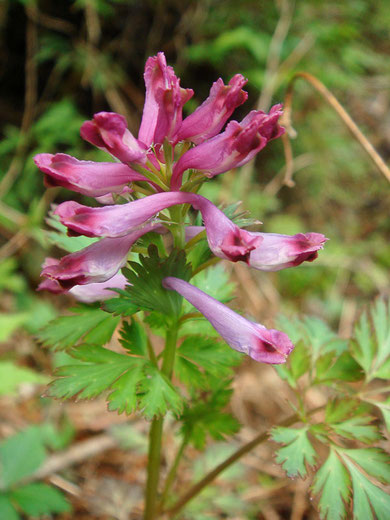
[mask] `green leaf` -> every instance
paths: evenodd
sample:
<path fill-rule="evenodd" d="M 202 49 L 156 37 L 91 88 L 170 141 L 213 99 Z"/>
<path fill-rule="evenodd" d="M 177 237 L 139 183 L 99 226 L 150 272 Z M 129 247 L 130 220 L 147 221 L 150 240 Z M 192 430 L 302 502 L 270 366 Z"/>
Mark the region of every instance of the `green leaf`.
<path fill-rule="evenodd" d="M 187 265 L 184 251 L 173 250 L 169 257 L 165 259 L 160 259 L 157 247 L 151 244 L 148 249 L 148 257 L 139 254 L 140 263 L 130 262 L 131 270 L 123 268 L 123 272 L 128 279 L 130 285 L 125 290 L 132 303 L 143 310 L 152 311 L 157 311 L 163 314 L 176 316 L 180 313 L 182 301 L 182 297 L 175 291 L 167 290 L 162 287 L 162 280 L 168 276 L 174 276 L 185 280 L 189 280 L 191 276 L 191 269 L 188 263 Z"/>
<path fill-rule="evenodd" d="M 96 345 L 84 345 L 72 351 L 71 356 L 81 361 L 77 364 L 71 365 L 65 365 L 59 368 L 56 373 L 57 379 L 54 380 L 49 387 L 48 394 L 53 397 L 62 398 L 69 398 L 77 395 L 82 399 L 87 399 L 98 396 L 104 391 L 110 388 L 113 383 L 125 372 L 136 367 L 143 361 L 137 358 L 120 354 Z"/>
<path fill-rule="evenodd" d="M 0 342 L 4 342 L 8 340 L 15 330 L 21 326 L 27 321 L 28 317 L 28 313 L 19 313 L 15 314 L 5 313 L 0 313 Z"/>
<path fill-rule="evenodd" d="M 353 353 L 355 358 L 362 367 L 367 371 L 368 368 L 371 367 L 374 355 L 374 346 L 371 335 L 371 332 L 367 315 L 367 313 L 363 313 L 355 328 L 356 343 L 353 343 Z"/>
<path fill-rule="evenodd" d="M 313 483 L 312 491 L 316 495 L 321 494 L 318 506 L 320 511 L 321 519 L 334 520 L 341 520 L 345 518 L 346 512 L 346 508 L 345 503 L 348 502 L 350 494 L 350 478 L 346 469 L 337 456 L 333 448 L 331 448 L 328 458 L 316 474 Z"/>
<path fill-rule="evenodd" d="M 377 343 L 377 349 L 376 358 L 374 363 L 376 371 L 380 367 L 388 356 L 390 356 L 390 301 L 387 305 L 382 299 L 378 299 L 375 305 L 372 309 L 371 312 Z"/>
<path fill-rule="evenodd" d="M 1 485 L 6 488 L 17 482 L 23 478 L 30 475 L 41 466 L 46 456 L 45 450 L 43 444 L 41 432 L 37 427 L 32 426 L 4 440 L 0 445 L 0 466 L 2 469 L 0 476 Z"/>
<path fill-rule="evenodd" d="M 276 427 L 271 432 L 271 438 L 276 442 L 287 445 L 277 451 L 276 462 L 282 465 L 288 476 L 295 476 L 299 475 L 302 477 L 306 476 L 307 472 L 306 464 L 310 466 L 314 466 L 316 459 L 316 453 L 309 440 L 307 433 L 308 427 L 297 429 L 282 427 Z"/>
<path fill-rule="evenodd" d="M 341 355 L 333 352 L 328 352 L 323 356 L 319 357 L 316 362 L 316 376 L 315 381 L 318 383 L 330 383 L 336 381 L 347 381 L 351 382 L 358 381 L 363 378 L 363 376 L 360 365 L 355 360 L 350 353 L 346 352 L 341 353 Z"/>
<path fill-rule="evenodd" d="M 73 346 L 81 340 L 86 343 L 95 343 L 99 345 L 103 345 L 109 341 L 119 321 L 119 316 L 114 318 L 95 306 L 80 306 L 71 310 L 77 314 L 57 318 L 49 323 L 38 335 L 39 339 L 46 345 L 59 349 L 65 349 Z"/>
<path fill-rule="evenodd" d="M 386 401 L 378 402 L 371 402 L 380 409 L 384 418 L 387 430 L 390 432 L 390 397 L 385 400 Z"/>
<path fill-rule="evenodd" d="M 37 373 L 30 369 L 18 366 L 9 361 L 0 361 L 0 395 L 14 395 L 21 384 L 28 383 L 43 384 L 49 382 L 47 377 Z"/>
<path fill-rule="evenodd" d="M 351 417 L 356 409 L 359 405 L 359 401 L 353 399 L 347 398 L 349 399 L 333 399 L 329 400 L 326 406 L 325 415 L 325 421 L 329 424 L 341 422 L 347 418 Z"/>
<path fill-rule="evenodd" d="M 343 422 L 336 424 L 331 424 L 331 426 L 336 433 L 341 436 L 350 439 L 356 439 L 362 442 L 371 443 L 381 439 L 381 435 L 378 429 L 375 425 L 369 424 L 375 419 L 368 415 L 358 415 L 360 416 L 353 417 Z"/>
<path fill-rule="evenodd" d="M 144 328 L 137 320 L 132 319 L 130 323 L 126 322 L 123 323 L 123 326 L 120 332 L 121 339 L 120 340 L 121 345 L 131 354 L 144 357 L 147 357 L 147 343 L 148 339 Z"/>
<path fill-rule="evenodd" d="M 390 483 L 390 456 L 379 448 L 366 448 L 364 449 L 344 449 L 342 452 L 359 465 L 365 472 L 386 484 Z"/>
<path fill-rule="evenodd" d="M 108 397 L 108 409 L 111 411 L 116 411 L 120 414 L 124 412 L 129 415 L 137 409 L 137 390 L 141 380 L 144 377 L 143 372 L 143 364 L 141 361 L 138 365 L 136 364 L 115 382 L 111 386 L 112 392 Z"/>
<path fill-rule="evenodd" d="M 242 356 L 233 350 L 223 342 L 211 338 L 207 338 L 200 336 L 187 336 L 184 340 L 177 352 L 178 356 L 185 358 L 191 361 L 206 371 L 204 372 L 224 377 L 228 376 L 231 372 L 231 368 L 236 365 L 242 360 Z"/>
<path fill-rule="evenodd" d="M 20 520 L 20 518 L 18 514 L 9 499 L 7 495 L 4 495 L 0 493 L 0 518 L 4 520 Z"/>
<path fill-rule="evenodd" d="M 150 419 L 165 414 L 168 410 L 172 411 L 175 415 L 179 415 L 183 407 L 183 401 L 181 396 L 166 376 L 161 373 L 153 364 L 149 363 L 146 366 L 146 373 L 140 384 L 140 391 L 141 393 L 139 406 L 146 418 Z"/>
<path fill-rule="evenodd" d="M 370 481 L 351 461 L 347 455 L 347 451 L 353 450 L 338 450 L 343 459 L 350 473 L 352 479 L 353 501 L 353 511 L 354 519 L 359 520 L 373 520 L 374 518 L 371 509 L 371 505 L 376 514 L 377 520 L 388 520 L 390 517 L 390 503 L 388 494 Z"/>
<path fill-rule="evenodd" d="M 203 387 L 200 394 L 195 394 L 192 401 L 185 409 L 181 418 L 182 426 L 181 431 L 183 436 L 187 438 L 197 449 L 204 449 L 206 444 L 207 434 L 216 440 L 223 440 L 238 431 L 240 426 L 239 422 L 230 414 L 223 412 L 229 401 L 232 393 L 230 386 L 231 380 L 220 380 L 212 385 L 207 393 Z"/>
<path fill-rule="evenodd" d="M 70 512 L 71 508 L 64 496 L 60 491 L 53 487 L 42 483 L 33 483 L 16 489 L 11 495 L 12 499 L 17 503 L 24 513 L 32 516 L 45 515 L 55 513 Z"/>
<path fill-rule="evenodd" d="M 137 306 L 133 304 L 130 298 L 128 293 L 124 290 L 115 289 L 115 293 L 116 292 L 122 297 L 118 297 L 107 300 L 102 303 L 102 309 L 106 311 L 115 315 L 127 316 L 131 316 L 140 310 Z"/>

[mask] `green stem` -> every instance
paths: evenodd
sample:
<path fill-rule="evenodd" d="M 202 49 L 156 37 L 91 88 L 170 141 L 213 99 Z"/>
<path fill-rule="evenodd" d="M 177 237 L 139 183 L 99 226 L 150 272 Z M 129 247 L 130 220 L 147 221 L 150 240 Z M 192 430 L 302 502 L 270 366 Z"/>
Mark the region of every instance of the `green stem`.
<path fill-rule="evenodd" d="M 153 419 L 150 429 L 149 436 L 149 452 L 147 470 L 147 479 L 145 499 L 145 507 L 144 520 L 155 520 L 157 511 L 157 499 L 160 470 L 161 456 L 161 449 L 163 425 L 163 416 Z M 178 330 L 178 324 L 176 320 L 167 330 L 165 346 L 161 371 L 164 375 L 170 379 L 172 375 L 176 350 L 176 346 Z"/>
<path fill-rule="evenodd" d="M 171 468 L 167 476 L 166 480 L 159 505 L 159 511 L 161 511 L 167 499 L 176 475 L 179 464 L 182 457 L 185 449 L 189 441 L 189 437 L 185 436 L 182 441 L 175 458 Z"/>
<path fill-rule="evenodd" d="M 149 448 L 147 470 L 147 479 L 145 501 L 145 505 L 144 520 L 154 520 L 156 517 L 156 502 L 158 489 L 161 451 L 161 443 L 163 424 L 163 417 L 153 419 L 150 429 L 149 436 Z"/>
<path fill-rule="evenodd" d="M 202 479 L 188 490 L 173 506 L 163 511 L 171 518 L 175 517 L 189 501 L 195 497 L 221 473 L 230 466 L 236 462 L 258 445 L 268 440 L 269 432 L 265 431 L 260 434 L 237 450 L 233 454 L 211 471 Z M 285 420 L 279 423 L 277 426 L 289 426 L 301 420 L 300 414 L 294 414 Z M 321 406 L 309 411 L 307 415 L 312 415 L 325 407 Z"/>

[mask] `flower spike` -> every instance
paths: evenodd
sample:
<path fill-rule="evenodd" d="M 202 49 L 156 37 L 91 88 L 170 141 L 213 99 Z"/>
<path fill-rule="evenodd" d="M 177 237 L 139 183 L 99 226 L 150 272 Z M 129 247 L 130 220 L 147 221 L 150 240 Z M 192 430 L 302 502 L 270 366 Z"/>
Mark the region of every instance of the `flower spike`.
<path fill-rule="evenodd" d="M 168 277 L 163 280 L 163 286 L 167 289 L 174 290 L 180 294 L 202 313 L 210 322 L 215 329 L 234 350 L 245 353 L 257 361 L 272 364 L 279 364 L 284 363 L 294 347 L 291 341 L 286 334 L 274 329 L 268 329 L 262 325 L 248 320 L 194 286 L 183 280 L 173 277 Z"/>

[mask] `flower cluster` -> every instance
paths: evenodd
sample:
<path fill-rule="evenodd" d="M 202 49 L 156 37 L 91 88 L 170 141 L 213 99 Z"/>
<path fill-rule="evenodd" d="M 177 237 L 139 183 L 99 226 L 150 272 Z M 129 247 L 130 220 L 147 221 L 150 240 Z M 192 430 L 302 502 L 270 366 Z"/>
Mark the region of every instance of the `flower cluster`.
<path fill-rule="evenodd" d="M 268 271 L 275 271 L 314 260 L 326 239 L 322 234 L 310 233 L 291 236 L 247 231 L 240 228 L 207 199 L 197 193 L 203 181 L 247 163 L 272 140 L 282 135 L 285 130 L 277 123 L 282 112 L 280 105 L 274 105 L 268 114 L 261 111 L 251 111 L 240 123 L 232 119 L 221 132 L 236 107 L 247 101 L 247 94 L 242 88 L 247 81 L 239 74 L 235 75 L 226 86 L 220 78 L 213 84 L 208 98 L 190 115 L 183 120 L 182 107 L 193 95 L 192 89 L 183 89 L 172 68 L 167 66 L 164 53 L 147 59 L 145 70 L 146 97 L 138 139 L 129 131 L 124 117 L 116 113 L 100 112 L 81 126 L 81 137 L 109 154 L 118 162 L 101 162 L 83 161 L 64 154 L 38 154 L 34 162 L 44 174 L 46 186 L 62 186 L 96 199 L 102 206 L 90 207 L 71 201 L 60 204 L 55 212 L 70 234 L 101 238 L 87 248 L 57 260 L 50 258 L 44 264 L 42 274 L 45 278 L 39 287 L 53 292 L 70 292 L 83 301 L 91 301 L 112 297 L 109 288 L 123 288 L 127 281 L 120 272 L 134 243 L 143 235 L 152 231 L 160 233 L 173 232 L 176 245 L 182 246 L 200 233 L 206 234 L 210 250 L 217 257 L 235 262 L 243 261 L 253 268 Z M 170 276 L 162 282 L 166 289 L 177 291 L 202 312 L 233 349 L 246 353 L 256 360 L 271 363 L 282 363 L 294 346 L 285 334 L 247 320 L 185 281 Z M 204 227 L 189 226 L 186 222 L 186 208 L 190 205 L 201 213 Z M 171 207 L 170 218 L 163 212 Z"/>

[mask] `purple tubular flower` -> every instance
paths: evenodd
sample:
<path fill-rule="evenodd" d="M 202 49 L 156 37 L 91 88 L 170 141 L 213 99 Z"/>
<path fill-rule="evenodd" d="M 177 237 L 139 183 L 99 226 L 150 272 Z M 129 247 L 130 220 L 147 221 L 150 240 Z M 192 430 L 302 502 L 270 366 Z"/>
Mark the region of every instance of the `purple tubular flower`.
<path fill-rule="evenodd" d="M 240 89 L 248 82 L 241 74 L 236 74 L 225 87 L 223 80 L 220 78 L 212 85 L 209 97 L 191 114 L 185 118 L 176 136 L 176 141 L 185 140 L 190 140 L 197 145 L 219 133 L 223 126 L 236 108 L 242 104 L 247 100 L 248 93 Z"/>
<path fill-rule="evenodd" d="M 44 263 L 41 275 L 51 280 L 55 280 L 62 288 L 69 289 L 76 285 L 82 285 L 103 282 L 113 277 L 126 262 L 128 253 L 134 242 L 144 234 L 152 230 L 153 226 L 149 225 L 120 238 L 105 238 L 79 251 L 67 255 L 60 260 L 50 258 Z"/>
<path fill-rule="evenodd" d="M 172 67 L 167 66 L 166 59 L 164 53 L 160 52 L 156 56 L 150 57 L 146 62 L 144 75 L 146 88 L 146 96 L 142 119 L 138 139 L 148 146 L 152 144 L 163 144 L 165 137 L 170 141 L 180 126 L 182 121 L 182 107 L 193 95 L 193 89 L 184 89 L 180 87 L 180 81 L 176 76 Z"/>
<path fill-rule="evenodd" d="M 269 233 L 251 233 L 252 236 L 256 236 L 262 238 L 261 244 L 250 253 L 248 263 L 250 267 L 265 271 L 276 271 L 290 267 L 295 267 L 306 261 L 310 262 L 316 259 L 318 255 L 318 250 L 323 249 L 323 244 L 328 240 L 323 234 L 317 233 L 308 233 L 304 234 L 300 233 L 292 236 Z"/>
<path fill-rule="evenodd" d="M 239 167 L 245 164 L 264 148 L 269 141 L 278 137 L 284 133 L 284 129 L 278 125 L 278 120 L 282 113 L 281 104 L 271 107 L 269 114 L 259 111 L 252 111 L 241 122 L 231 121 L 224 132 L 211 138 L 186 152 L 175 165 L 171 181 L 171 189 L 179 190 L 184 171 L 191 169 L 204 171 L 205 175 L 211 177 L 225 172 L 233 168 Z"/>
<path fill-rule="evenodd" d="M 56 186 L 61 186 L 83 194 L 88 196 L 97 197 L 111 193 L 121 193 L 126 185 L 134 181 L 147 181 L 147 179 L 124 164 L 111 162 L 97 162 L 80 160 L 68 155 L 60 153 L 54 155 L 47 153 L 43 153 L 35 156 L 34 161 L 40 170 L 45 173 L 45 183 L 47 187 Z"/>
<path fill-rule="evenodd" d="M 268 329 L 260 324 L 249 321 L 207 294 L 185 281 L 174 277 L 168 277 L 163 280 L 163 286 L 167 289 L 175 290 L 187 300 L 207 318 L 215 329 L 234 350 L 245 353 L 255 360 L 261 362 L 272 364 L 284 363 L 294 347 L 291 341 L 285 333 L 272 329 Z"/>
<path fill-rule="evenodd" d="M 147 147 L 133 136 L 127 127 L 126 119 L 120 114 L 109 112 L 101 112 L 94 115 L 93 120 L 84 122 L 80 130 L 81 137 L 92 144 L 114 156 L 124 163 L 130 163 L 132 162 L 142 164 L 146 163 L 146 155 Z"/>
<path fill-rule="evenodd" d="M 86 303 L 90 303 L 116 297 L 119 295 L 111 290 L 114 289 L 124 289 L 128 282 L 124 275 L 118 273 L 105 282 L 97 283 L 91 283 L 87 285 L 77 285 L 71 288 L 70 290 L 66 289 L 59 284 L 57 280 L 51 279 L 46 279 L 41 283 L 37 289 L 39 291 L 46 290 L 53 293 L 58 294 L 68 293 L 75 297 L 78 300 Z"/>
<path fill-rule="evenodd" d="M 165 192 L 148 196 L 126 204 L 94 208 L 84 206 L 73 201 L 68 201 L 63 203 L 58 206 L 54 213 L 59 215 L 61 222 L 68 227 L 68 232 L 73 235 L 82 234 L 91 237 L 98 237 L 102 236 L 111 237 L 118 237 L 126 235 L 137 227 L 141 226 L 151 218 L 164 209 L 177 204 L 190 203 L 198 197 L 192 193 L 176 192 Z"/>
<path fill-rule="evenodd" d="M 110 289 L 124 289 L 128 285 L 128 281 L 123 274 L 118 273 L 107 281 L 100 283 L 93 283 L 86 285 L 79 285 L 75 286 L 69 291 L 76 299 L 85 303 L 90 303 L 108 299 L 118 297 L 118 294 Z"/>

